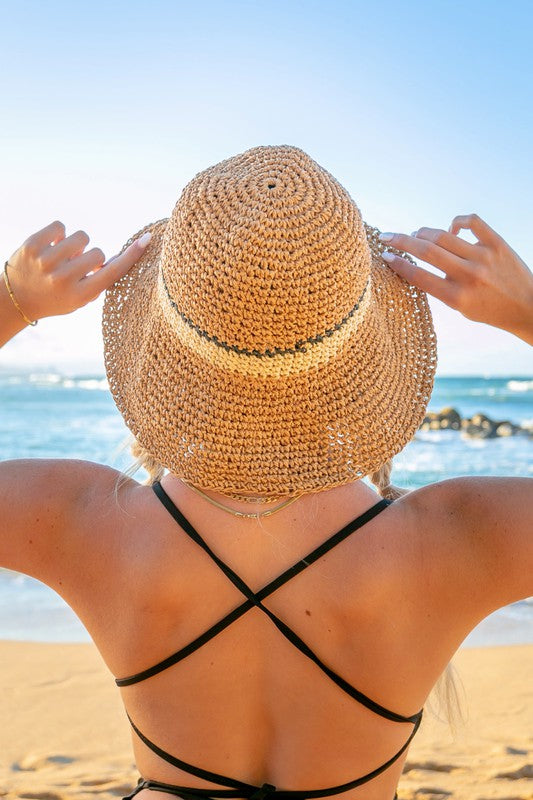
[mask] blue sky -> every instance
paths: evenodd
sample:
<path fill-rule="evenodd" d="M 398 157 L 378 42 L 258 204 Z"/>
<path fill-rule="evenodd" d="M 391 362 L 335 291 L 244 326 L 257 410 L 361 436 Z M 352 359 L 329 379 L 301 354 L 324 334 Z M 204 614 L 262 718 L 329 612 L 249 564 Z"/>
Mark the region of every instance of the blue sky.
<path fill-rule="evenodd" d="M 503 2 L 362 2 L 274 0 L 267 2 L 53 2 L 0 2 L 2 13 L 0 163 L 0 252 L 7 257 L 30 233 L 59 217 L 70 233 L 82 227 L 110 257 L 128 237 L 149 222 L 168 216 L 186 183 L 203 168 L 258 144 L 294 144 L 305 150 L 348 189 L 366 221 L 385 230 L 411 231 L 422 226 L 447 228 L 454 215 L 474 211 L 486 219 L 532 267 L 533 103 L 533 3 L 515 0 Z M 432 300 L 439 343 L 439 374 L 533 374 L 533 350 L 508 334 L 470 322 Z M 35 329 L 25 331 L 1 352 L 0 364 L 43 364 L 87 371 L 102 367 L 99 300 L 74 316 L 41 321 Z"/>

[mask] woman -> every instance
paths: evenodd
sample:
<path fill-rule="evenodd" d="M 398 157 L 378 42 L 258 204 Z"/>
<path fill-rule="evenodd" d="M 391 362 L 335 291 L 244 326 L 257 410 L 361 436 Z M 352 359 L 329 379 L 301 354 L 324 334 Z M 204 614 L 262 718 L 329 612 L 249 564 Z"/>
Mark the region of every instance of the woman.
<path fill-rule="evenodd" d="M 319 797 L 340 794 L 348 800 L 391 800 L 427 696 L 466 634 L 491 611 L 531 594 L 533 480 L 512 478 L 457 478 L 425 487 L 394 500 L 382 499 L 360 478 L 369 474 L 385 499 L 399 495 L 389 484 L 390 460 L 411 438 L 424 416 L 436 366 L 435 337 L 423 288 L 471 318 L 501 327 L 533 344 L 533 279 L 525 264 L 487 224 L 475 215 L 455 217 L 449 232 L 424 228 L 412 235 L 382 234 L 365 223 L 344 187 L 299 148 L 256 147 L 199 173 L 186 187 L 171 216 L 142 230 L 119 256 L 107 263 L 82 231 L 67 237 L 59 221 L 31 236 L 9 260 L 0 290 L 1 341 L 42 317 L 71 312 L 108 289 L 104 311 L 104 344 L 108 377 L 116 403 L 138 441 L 146 465 L 160 479 L 145 487 L 105 466 L 72 460 L 23 460 L 0 464 L 1 565 L 41 579 L 62 595 L 82 619 L 119 684 L 130 720 L 136 761 L 143 779 L 130 797 L 146 800 L 204 797 Z M 441 269 L 442 279 L 415 265 L 407 252 Z M 479 241 L 473 246 L 456 235 L 462 227 L 472 230 Z"/>

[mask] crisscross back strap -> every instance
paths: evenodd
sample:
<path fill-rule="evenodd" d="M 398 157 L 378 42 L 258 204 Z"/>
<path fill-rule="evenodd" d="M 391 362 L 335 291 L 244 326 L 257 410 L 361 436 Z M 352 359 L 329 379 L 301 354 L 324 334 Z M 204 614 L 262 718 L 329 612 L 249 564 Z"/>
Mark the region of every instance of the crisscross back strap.
<path fill-rule="evenodd" d="M 123 679 L 115 679 L 118 686 L 126 686 L 142 681 L 166 669 L 189 655 L 211 639 L 254 606 L 268 616 L 284 636 L 344 691 L 360 703 L 379 715 L 395 722 L 416 722 L 417 715 L 406 716 L 390 710 L 370 698 L 358 690 L 327 666 L 293 630 L 261 602 L 265 598 L 313 563 L 388 506 L 392 501 L 383 499 L 334 534 L 305 557 L 286 570 L 257 593 L 253 592 L 240 576 L 215 554 L 192 525 L 172 501 L 158 481 L 152 486 L 159 499 L 180 526 L 209 556 L 232 582 L 248 599 L 188 645 L 150 668 Z"/>
<path fill-rule="evenodd" d="M 152 486 L 157 496 L 185 533 L 208 555 L 246 599 L 238 606 L 185 647 L 148 669 L 127 678 L 115 680 L 119 686 L 126 686 L 146 679 L 168 668 L 199 648 L 254 607 L 266 615 L 283 635 L 304 655 L 314 663 L 341 688 L 360 703 L 381 716 L 393 721 L 413 723 L 413 730 L 402 747 L 388 760 L 373 770 L 351 781 L 334 787 L 312 790 L 284 790 L 267 783 L 259 787 L 195 766 L 176 757 L 153 742 L 139 729 L 128 715 L 133 730 L 139 739 L 156 755 L 171 765 L 197 777 L 224 788 L 200 788 L 172 785 L 144 779 L 129 796 L 130 800 L 143 789 L 151 789 L 157 792 L 166 792 L 186 800 L 211 800 L 241 798 L 245 800 L 308 800 L 333 796 L 367 783 L 389 768 L 407 749 L 418 729 L 422 718 L 422 710 L 410 716 L 401 715 L 382 706 L 356 689 L 322 662 L 306 643 L 282 620 L 263 604 L 263 600 L 313 563 L 388 506 L 391 501 L 381 500 L 347 525 L 255 593 L 238 574 L 216 555 L 168 496 L 158 481 Z"/>
<path fill-rule="evenodd" d="M 123 687 L 148 679 L 182 660 L 194 652 L 239 618 L 256 604 L 256 601 L 262 601 L 288 581 L 313 563 L 367 522 L 392 502 L 387 500 L 382 500 L 334 534 L 305 557 L 286 570 L 255 594 L 255 601 L 248 599 L 217 622 L 187 645 L 151 667 L 127 677 L 116 680 L 117 685 Z M 166 509 L 185 532 L 197 543 L 207 547 L 194 528 L 168 496 L 158 481 L 157 482 L 152 485 L 154 491 Z"/>

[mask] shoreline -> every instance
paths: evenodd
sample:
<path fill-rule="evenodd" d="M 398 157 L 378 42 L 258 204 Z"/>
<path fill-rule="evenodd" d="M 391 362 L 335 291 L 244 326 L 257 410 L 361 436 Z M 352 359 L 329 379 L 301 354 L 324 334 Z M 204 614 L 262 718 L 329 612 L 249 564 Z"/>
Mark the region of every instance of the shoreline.
<path fill-rule="evenodd" d="M 87 643 L 52 644 L 1 640 L 0 661 L 2 665 L 1 702 L 7 724 L 0 728 L 0 796 L 7 800 L 24 797 L 47 800 L 116 800 L 131 791 L 137 780 L 130 743 L 130 732 L 119 694 L 110 675 L 94 645 Z M 458 651 L 454 659 L 465 720 L 453 735 L 447 723 L 436 718 L 427 704 L 422 727 L 413 741 L 398 790 L 399 800 L 531 800 L 533 769 L 533 645 L 468 647 Z"/>

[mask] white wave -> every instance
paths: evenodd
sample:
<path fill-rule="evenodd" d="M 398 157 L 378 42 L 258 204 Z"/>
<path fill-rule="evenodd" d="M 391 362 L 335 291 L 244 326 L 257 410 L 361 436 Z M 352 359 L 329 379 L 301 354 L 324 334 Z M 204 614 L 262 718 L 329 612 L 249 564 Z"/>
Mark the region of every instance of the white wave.
<path fill-rule="evenodd" d="M 81 379 L 77 382 L 77 386 L 84 389 L 89 390 L 103 390 L 107 391 L 109 388 L 108 382 L 106 378 L 98 379 Z"/>
<path fill-rule="evenodd" d="M 498 389 L 491 387 L 487 388 L 483 387 L 484 388 L 472 388 L 465 392 L 468 396 L 479 396 L 486 397 L 488 396 L 493 397 L 497 395 Z"/>
<path fill-rule="evenodd" d="M 533 380 L 511 380 L 506 383 L 507 387 L 510 391 L 521 392 L 533 391 Z"/>
<path fill-rule="evenodd" d="M 103 378 L 82 378 L 78 379 L 74 378 L 64 378 L 61 385 L 65 388 L 77 388 L 91 391 L 92 390 L 96 390 L 107 391 L 109 387 L 108 384 L 107 379 Z"/>
<path fill-rule="evenodd" d="M 436 443 L 453 441 L 453 440 L 457 433 L 457 431 L 450 429 L 435 430 L 431 430 L 427 431 L 419 430 L 416 432 L 415 439 L 422 442 L 429 442 Z"/>
<path fill-rule="evenodd" d="M 8 384 L 20 384 L 26 381 L 42 386 L 58 386 L 69 389 L 76 388 L 91 391 L 97 390 L 102 391 L 107 391 L 109 387 L 106 377 L 87 377 L 67 376 L 57 373 L 49 373 L 31 373 L 28 377 L 18 376 L 12 376 L 7 379 Z"/>
<path fill-rule="evenodd" d="M 31 383 L 50 384 L 60 384 L 64 377 L 59 374 L 55 373 L 33 373 L 29 375 L 29 380 Z"/>

